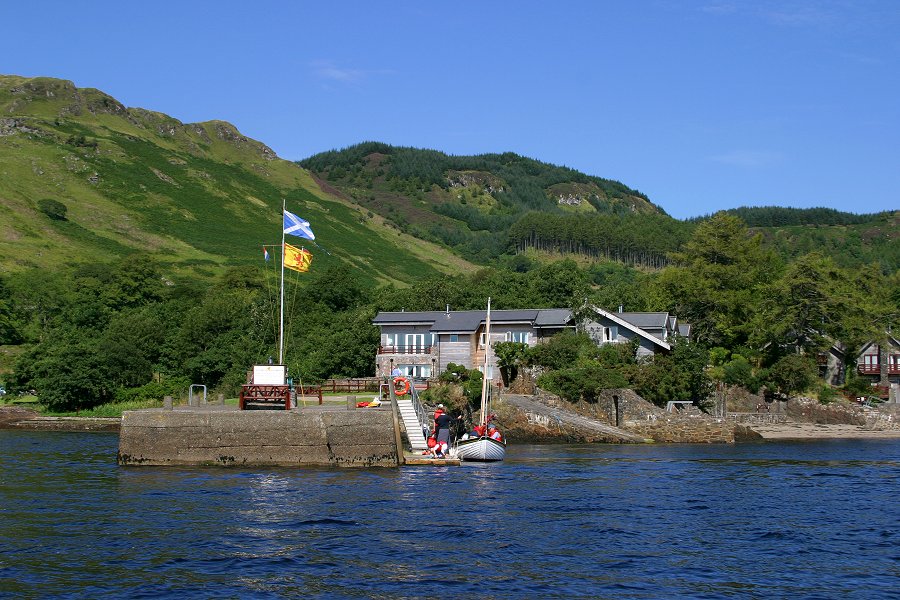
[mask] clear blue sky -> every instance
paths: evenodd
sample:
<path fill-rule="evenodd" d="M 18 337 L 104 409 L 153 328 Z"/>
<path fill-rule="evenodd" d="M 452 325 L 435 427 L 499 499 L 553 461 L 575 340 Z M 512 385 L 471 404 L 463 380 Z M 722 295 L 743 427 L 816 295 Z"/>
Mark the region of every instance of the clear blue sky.
<path fill-rule="evenodd" d="M 900 209 L 900 1 L 713 0 L 603 1 L 499 1 L 289 2 L 260 1 L 36 2 L 6 3 L 0 45 L 0 73 L 58 77 L 103 90 L 128 105 L 161 111 L 185 122 L 219 119 L 233 122 L 244 134 L 268 144 L 283 158 L 294 159 L 367 140 L 466 154 L 509 151 L 620 181 L 643 192 L 674 217 L 683 218 L 743 205 L 825 206 L 856 213 Z"/>

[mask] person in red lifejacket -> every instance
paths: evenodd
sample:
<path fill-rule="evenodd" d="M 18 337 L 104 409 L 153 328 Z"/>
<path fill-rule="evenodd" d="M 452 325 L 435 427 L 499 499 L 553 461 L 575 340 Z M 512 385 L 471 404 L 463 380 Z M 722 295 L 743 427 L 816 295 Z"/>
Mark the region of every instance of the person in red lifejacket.
<path fill-rule="evenodd" d="M 443 404 L 439 404 L 435 413 L 434 430 L 437 441 L 440 446 L 442 443 L 445 449 L 449 446 L 450 438 L 450 427 L 453 421 L 453 420 L 444 408 Z"/>
<path fill-rule="evenodd" d="M 502 441 L 502 435 L 498 429 L 492 424 L 488 429 L 487 433 L 489 437 L 497 441 Z"/>

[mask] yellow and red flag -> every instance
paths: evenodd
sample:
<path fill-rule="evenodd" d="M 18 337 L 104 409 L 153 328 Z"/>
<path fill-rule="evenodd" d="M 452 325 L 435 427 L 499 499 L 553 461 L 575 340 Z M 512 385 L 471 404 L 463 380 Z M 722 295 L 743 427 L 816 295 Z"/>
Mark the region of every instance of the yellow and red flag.
<path fill-rule="evenodd" d="M 284 248 L 284 267 L 301 272 L 306 272 L 309 270 L 312 258 L 312 254 L 303 248 L 297 248 L 285 243 Z"/>

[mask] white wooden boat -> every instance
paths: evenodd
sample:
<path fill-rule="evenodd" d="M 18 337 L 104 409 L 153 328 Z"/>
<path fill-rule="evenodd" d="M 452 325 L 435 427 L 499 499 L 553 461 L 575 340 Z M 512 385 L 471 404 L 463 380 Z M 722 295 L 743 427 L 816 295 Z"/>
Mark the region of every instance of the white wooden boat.
<path fill-rule="evenodd" d="M 504 460 L 505 456 L 506 444 L 504 441 L 499 441 L 486 436 L 481 436 L 458 441 L 455 454 L 460 460 L 469 461 L 492 462 Z"/>
<path fill-rule="evenodd" d="M 482 435 L 459 440 L 455 445 L 451 454 L 460 460 L 467 461 L 495 462 L 505 460 L 506 442 L 494 439 L 486 435 Z M 491 348 L 490 339 L 490 297 L 488 300 L 486 318 L 484 375 L 483 379 L 481 401 L 481 433 L 486 432 L 488 427 L 490 404 L 490 387 L 488 374 L 489 354 Z"/>

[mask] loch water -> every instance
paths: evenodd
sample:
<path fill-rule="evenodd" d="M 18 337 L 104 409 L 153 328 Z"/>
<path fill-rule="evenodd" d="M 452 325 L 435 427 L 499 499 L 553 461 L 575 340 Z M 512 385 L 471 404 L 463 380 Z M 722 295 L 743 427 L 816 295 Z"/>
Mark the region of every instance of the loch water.
<path fill-rule="evenodd" d="M 387 469 L 269 469 L 117 467 L 115 460 L 118 441 L 116 434 L 0 431 L 0 598 L 414 598 L 887 598 L 900 596 L 900 440 L 701 445 L 510 445 L 505 463 Z"/>

